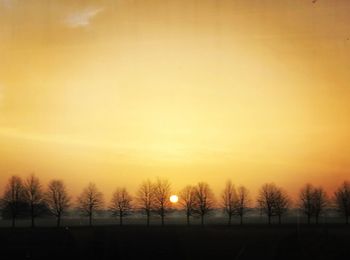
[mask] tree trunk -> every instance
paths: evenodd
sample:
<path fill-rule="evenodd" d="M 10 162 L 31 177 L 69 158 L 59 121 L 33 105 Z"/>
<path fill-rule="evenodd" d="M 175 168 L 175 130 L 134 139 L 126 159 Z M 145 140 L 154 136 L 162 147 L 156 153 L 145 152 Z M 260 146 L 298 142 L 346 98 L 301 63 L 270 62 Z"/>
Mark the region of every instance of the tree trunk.
<path fill-rule="evenodd" d="M 147 215 L 147 227 L 151 226 L 150 225 L 150 217 L 148 213 Z"/>
<path fill-rule="evenodd" d="M 240 215 L 240 223 L 242 226 L 243 222 L 243 215 Z"/>
<path fill-rule="evenodd" d="M 281 224 L 281 215 L 278 216 L 279 220 L 279 224 Z"/>
<path fill-rule="evenodd" d="M 308 215 L 308 222 L 309 226 L 311 222 L 311 217 L 312 216 Z"/>
<path fill-rule="evenodd" d="M 92 213 L 90 213 L 89 216 L 89 226 L 92 226 Z"/>
<path fill-rule="evenodd" d="M 268 224 L 271 224 L 271 216 L 269 214 L 268 219 Z"/>
<path fill-rule="evenodd" d="M 230 214 L 229 213 L 228 226 L 231 226 L 232 219 L 232 215 Z"/>
<path fill-rule="evenodd" d="M 120 223 L 119 223 L 121 227 L 123 224 L 123 217 L 124 216 L 120 215 L 120 220 L 119 218 L 120 222 L 119 220 Z"/>
<path fill-rule="evenodd" d="M 204 215 L 201 215 L 201 226 L 204 227 Z"/>
<path fill-rule="evenodd" d="M 59 214 L 57 217 L 57 227 L 60 227 L 61 217 Z"/>
<path fill-rule="evenodd" d="M 31 204 L 31 227 L 33 228 L 35 226 L 34 217 L 34 206 L 35 205 Z"/>
<path fill-rule="evenodd" d="M 161 218 L 161 225 L 164 226 L 164 215 L 162 215 Z"/>
<path fill-rule="evenodd" d="M 187 215 L 187 226 L 190 226 L 190 215 Z"/>

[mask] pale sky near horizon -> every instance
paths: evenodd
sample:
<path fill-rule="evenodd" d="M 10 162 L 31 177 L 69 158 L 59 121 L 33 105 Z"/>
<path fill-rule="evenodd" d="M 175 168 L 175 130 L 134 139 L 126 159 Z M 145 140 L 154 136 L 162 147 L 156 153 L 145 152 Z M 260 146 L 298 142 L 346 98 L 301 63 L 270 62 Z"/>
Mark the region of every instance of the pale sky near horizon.
<path fill-rule="evenodd" d="M 174 193 L 187 184 L 206 180 L 218 195 L 226 180 L 231 179 L 237 185 L 244 184 L 255 194 L 260 185 L 266 182 L 274 182 L 288 190 L 293 197 L 306 182 L 324 186 L 330 191 L 344 180 L 350 179 L 350 2 L 345 0 L 320 0 L 315 3 L 307 0 L 200 0 L 106 0 L 100 1 L 0 0 L 0 192 L 11 174 L 26 176 L 33 171 L 44 183 L 53 178 L 63 179 L 74 196 L 90 181 L 94 182 L 109 196 L 117 186 L 126 186 L 133 192 L 145 178 L 165 177 L 173 183 Z"/>

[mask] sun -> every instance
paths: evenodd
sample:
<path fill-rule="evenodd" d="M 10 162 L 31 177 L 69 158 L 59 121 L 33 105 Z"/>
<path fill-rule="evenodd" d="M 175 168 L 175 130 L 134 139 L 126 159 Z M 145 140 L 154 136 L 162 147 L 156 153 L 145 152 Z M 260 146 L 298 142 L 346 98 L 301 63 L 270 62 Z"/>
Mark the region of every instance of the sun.
<path fill-rule="evenodd" d="M 170 202 L 173 203 L 177 203 L 178 201 L 178 196 L 176 195 L 171 195 L 170 198 Z"/>

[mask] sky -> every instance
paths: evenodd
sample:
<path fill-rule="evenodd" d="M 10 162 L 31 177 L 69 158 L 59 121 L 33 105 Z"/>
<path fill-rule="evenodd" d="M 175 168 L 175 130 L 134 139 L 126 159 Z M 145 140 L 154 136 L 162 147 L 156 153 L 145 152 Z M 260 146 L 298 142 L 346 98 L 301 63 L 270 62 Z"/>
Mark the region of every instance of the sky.
<path fill-rule="evenodd" d="M 134 193 L 143 179 L 161 177 L 171 180 L 174 194 L 185 185 L 205 181 L 209 183 L 218 197 L 226 181 L 230 179 L 237 185 L 245 185 L 254 195 L 264 182 L 273 182 L 283 187 L 294 197 L 306 182 L 324 186 L 330 193 L 343 181 L 350 178 L 350 2 L 346 0 L 283 0 L 102 0 L 97 1 L 43 0 L 0 0 L 0 192 L 11 175 L 27 176 L 33 172 L 45 183 L 54 178 L 64 180 L 73 196 L 77 195 L 91 180 L 109 197 L 116 187 L 124 186 Z"/>

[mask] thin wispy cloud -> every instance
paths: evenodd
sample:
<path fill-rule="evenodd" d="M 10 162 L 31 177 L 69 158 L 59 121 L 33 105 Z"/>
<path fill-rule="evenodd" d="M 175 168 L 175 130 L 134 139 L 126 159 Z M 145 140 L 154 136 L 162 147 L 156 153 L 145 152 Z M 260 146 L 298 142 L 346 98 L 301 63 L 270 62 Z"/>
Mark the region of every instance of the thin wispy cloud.
<path fill-rule="evenodd" d="M 0 6 L 4 7 L 9 9 L 13 7 L 15 0 L 0 0 Z"/>
<path fill-rule="evenodd" d="M 67 16 L 64 20 L 65 24 L 70 27 L 73 28 L 85 27 L 89 25 L 90 24 L 92 19 L 98 15 L 98 14 L 104 10 L 101 7 L 97 8 L 90 7 L 73 13 Z"/>

